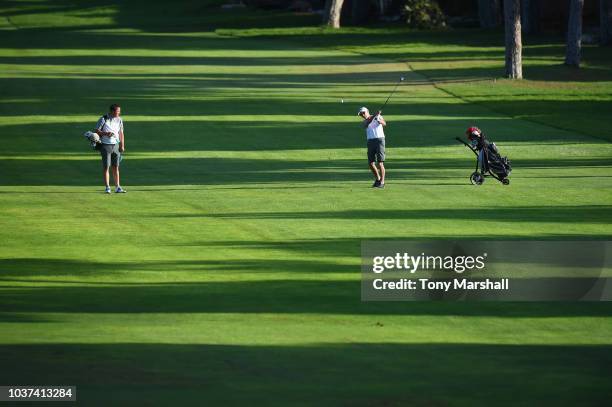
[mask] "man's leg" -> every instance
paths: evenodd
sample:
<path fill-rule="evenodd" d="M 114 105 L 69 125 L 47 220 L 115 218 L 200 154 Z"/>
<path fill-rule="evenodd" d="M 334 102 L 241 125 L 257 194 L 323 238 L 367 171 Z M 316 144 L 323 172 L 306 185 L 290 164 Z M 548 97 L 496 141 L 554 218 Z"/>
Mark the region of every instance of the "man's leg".
<path fill-rule="evenodd" d="M 109 187 L 109 167 L 105 166 L 103 166 L 103 179 L 105 187 Z"/>
<path fill-rule="evenodd" d="M 108 191 L 108 189 L 110 184 L 109 179 L 109 169 L 111 161 L 110 152 L 107 147 L 106 145 L 102 145 L 100 151 L 102 161 L 103 179 L 104 184 Z"/>
<path fill-rule="evenodd" d="M 381 179 L 381 177 L 377 168 L 375 162 L 370 162 L 369 165 L 370 169 L 374 175 L 376 181 L 380 181 Z"/>
<path fill-rule="evenodd" d="M 368 140 L 367 147 L 367 156 L 369 164 L 369 167 L 371 171 L 374 175 L 375 176 L 375 180 L 377 183 L 380 179 L 380 175 L 376 166 L 376 159 L 375 155 L 376 151 L 375 150 L 375 146 L 372 140 Z"/>
<path fill-rule="evenodd" d="M 121 160 L 121 156 L 117 143 L 113 147 L 113 151 L 111 156 L 112 158 L 111 162 L 113 174 L 113 178 L 115 182 L 116 189 L 115 190 L 116 193 L 125 193 L 126 191 L 121 188 L 120 179 L 120 171 L 119 169 Z"/>
<path fill-rule="evenodd" d="M 120 187 L 120 181 L 119 166 L 117 165 L 113 165 L 112 167 L 113 177 L 115 184 L 116 187 Z M 108 176 L 108 171 L 107 174 Z"/>
<path fill-rule="evenodd" d="M 379 187 L 384 187 L 386 170 L 384 165 L 385 157 L 385 139 L 383 138 L 377 140 L 378 142 L 376 154 L 376 160 L 378 163 L 380 170 L 380 180 Z"/>

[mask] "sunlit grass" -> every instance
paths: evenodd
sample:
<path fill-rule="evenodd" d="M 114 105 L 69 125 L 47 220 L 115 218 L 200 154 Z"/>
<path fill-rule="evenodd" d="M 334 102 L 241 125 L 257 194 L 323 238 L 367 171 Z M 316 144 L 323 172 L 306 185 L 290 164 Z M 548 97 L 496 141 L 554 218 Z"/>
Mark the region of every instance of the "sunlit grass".
<path fill-rule="evenodd" d="M 473 31 L 414 32 L 403 28 L 350 28 L 334 31 L 313 27 L 281 29 L 198 29 L 216 20 L 226 27 L 245 25 L 262 14 L 244 9 L 236 21 L 215 8 L 200 19 L 201 1 L 155 4 L 143 9 L 140 2 L 86 2 L 39 3 L 13 3 L 0 11 L 23 28 L 0 32 L 0 257 L 0 355 L 13 369 L 3 369 L 2 383 L 77 383 L 82 403 L 108 405 L 137 400 L 144 390 L 156 392 L 152 404 L 301 404 L 308 393 L 322 405 L 359 404 L 482 405 L 545 401 L 552 405 L 606 400 L 612 328 L 608 304 L 548 303 L 360 303 L 360 241 L 367 239 L 610 239 L 612 218 L 612 158 L 608 49 L 587 48 L 584 69 L 576 74 L 558 65 L 563 51 L 558 39 L 544 38 L 526 46 L 526 81 L 502 80 L 503 52 L 496 33 Z M 113 101 L 122 103 L 127 143 L 122 179 L 128 195 L 102 195 L 98 157 L 82 136 Z M 387 108 L 388 184 L 386 190 L 372 190 L 357 108 L 381 106 L 400 75 L 407 77 Z M 453 139 L 473 124 L 482 127 L 514 164 L 510 187 L 489 180 L 479 189 L 467 181 L 474 165 L 472 153 Z M 350 372 L 358 375 L 355 386 L 345 380 Z M 267 25 L 285 17 L 271 12 Z M 186 23 L 177 33 L 170 21 Z"/>

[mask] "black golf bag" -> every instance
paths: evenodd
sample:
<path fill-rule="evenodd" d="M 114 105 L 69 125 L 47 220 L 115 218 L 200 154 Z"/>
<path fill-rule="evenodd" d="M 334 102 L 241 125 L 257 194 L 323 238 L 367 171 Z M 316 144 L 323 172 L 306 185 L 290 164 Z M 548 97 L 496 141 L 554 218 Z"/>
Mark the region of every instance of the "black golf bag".
<path fill-rule="evenodd" d="M 511 163 L 507 157 L 502 157 L 495 144 L 487 140 L 483 133 L 478 137 L 472 138 L 470 144 L 459 138 L 455 138 L 473 151 L 477 158 L 475 171 L 471 174 L 470 179 L 471 183 L 475 185 L 481 185 L 484 181 L 486 176 L 490 176 L 496 179 L 506 186 L 510 182 L 508 178 L 512 170 Z"/>

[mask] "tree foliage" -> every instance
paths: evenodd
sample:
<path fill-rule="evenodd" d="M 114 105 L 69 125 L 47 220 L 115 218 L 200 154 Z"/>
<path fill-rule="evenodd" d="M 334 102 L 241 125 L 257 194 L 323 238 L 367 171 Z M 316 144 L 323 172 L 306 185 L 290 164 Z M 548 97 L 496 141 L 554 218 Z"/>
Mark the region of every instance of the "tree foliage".
<path fill-rule="evenodd" d="M 446 17 L 436 0 L 406 0 L 404 8 L 404 15 L 407 24 L 411 27 L 421 29 L 427 29 L 445 27 L 446 25 Z"/>

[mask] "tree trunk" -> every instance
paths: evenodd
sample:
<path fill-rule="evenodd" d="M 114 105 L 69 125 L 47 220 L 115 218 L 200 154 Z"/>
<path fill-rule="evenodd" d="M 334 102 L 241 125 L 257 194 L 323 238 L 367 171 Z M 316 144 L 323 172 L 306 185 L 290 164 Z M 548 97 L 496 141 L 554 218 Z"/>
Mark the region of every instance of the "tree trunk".
<path fill-rule="evenodd" d="M 522 32 L 528 34 L 535 34 L 539 33 L 540 29 L 540 0 L 521 0 L 521 20 Z"/>
<path fill-rule="evenodd" d="M 600 45 L 609 45 L 612 41 L 612 0 L 600 0 Z"/>
<path fill-rule="evenodd" d="M 568 26 L 567 42 L 565 64 L 570 66 L 579 67 L 580 63 L 581 51 L 582 21 L 582 15 L 584 0 L 570 0 L 570 12 Z"/>
<path fill-rule="evenodd" d="M 505 32 L 505 65 L 506 77 L 512 79 L 522 79 L 522 46 L 520 10 L 520 0 L 504 0 Z"/>
<path fill-rule="evenodd" d="M 493 28 L 499 26 L 500 22 L 500 5 L 499 0 L 478 0 L 478 6 L 480 25 L 483 28 Z"/>
<path fill-rule="evenodd" d="M 332 0 L 329 15 L 327 22 L 327 25 L 333 28 L 340 28 L 340 23 L 342 7 L 345 0 Z"/>

